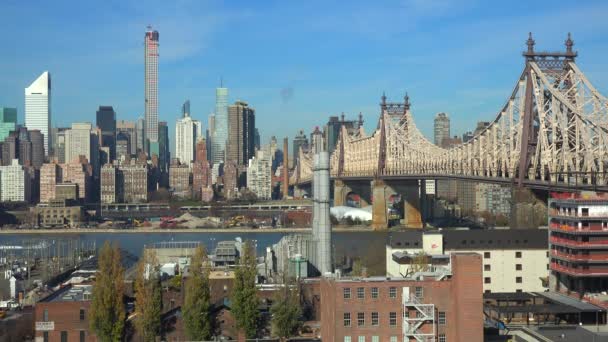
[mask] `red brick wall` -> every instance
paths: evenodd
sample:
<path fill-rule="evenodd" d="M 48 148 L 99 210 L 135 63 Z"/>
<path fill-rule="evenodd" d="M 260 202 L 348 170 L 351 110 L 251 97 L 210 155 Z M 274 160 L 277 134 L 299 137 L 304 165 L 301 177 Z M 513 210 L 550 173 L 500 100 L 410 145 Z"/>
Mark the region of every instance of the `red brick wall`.
<path fill-rule="evenodd" d="M 483 294 L 482 271 L 482 256 L 476 253 L 452 254 L 452 268 L 453 276 L 452 280 L 454 284 L 451 295 L 455 300 L 455 308 L 459 314 L 449 318 L 457 324 L 449 325 L 451 338 L 450 341 L 483 341 Z"/>
<path fill-rule="evenodd" d="M 44 310 L 48 309 L 48 321 L 54 322 L 55 328 L 53 331 L 49 331 L 49 341 L 61 341 L 61 331 L 67 331 L 68 335 L 68 342 L 80 342 L 80 331 L 85 330 L 85 340 L 93 342 L 97 341 L 95 335 L 89 331 L 89 313 L 90 301 L 73 302 L 59 301 L 57 302 L 40 302 L 36 304 L 35 311 L 35 322 L 42 322 Z M 85 311 L 85 315 L 84 320 L 80 321 L 80 310 L 82 307 Z M 43 337 L 43 331 L 35 331 L 35 337 Z"/>

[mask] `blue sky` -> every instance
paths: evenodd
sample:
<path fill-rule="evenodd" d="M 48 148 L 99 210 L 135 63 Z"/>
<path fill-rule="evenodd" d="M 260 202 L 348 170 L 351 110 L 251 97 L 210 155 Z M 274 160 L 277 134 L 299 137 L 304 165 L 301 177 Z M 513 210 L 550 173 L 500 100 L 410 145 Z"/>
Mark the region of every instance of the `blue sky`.
<path fill-rule="evenodd" d="M 160 120 L 169 121 L 171 133 L 183 101 L 190 98 L 193 116 L 207 124 L 207 117 L 214 109 L 214 90 L 222 76 L 230 92 L 230 102 L 240 99 L 247 101 L 256 109 L 257 124 L 265 142 L 273 135 L 293 137 L 299 129 L 309 130 L 326 122 L 328 116 L 343 113 L 352 118 L 362 111 L 368 129 L 374 128 L 378 118 L 378 105 L 382 92 L 386 91 L 389 100 L 402 100 L 404 93 L 409 91 L 416 123 L 428 137 L 432 139 L 432 118 L 438 111 L 448 112 L 452 121 L 452 135 L 472 130 L 478 120 L 491 120 L 507 99 L 523 67 L 522 53 L 528 31 L 533 31 L 539 50 L 562 50 L 567 31 L 571 31 L 580 56 L 576 62 L 600 91 L 606 95 L 608 88 L 608 19 L 608 2 L 510 1 L 506 2 L 463 0 L 346 1 L 139 1 L 133 0 L 83 1 L 1 0 L 0 5 L 0 106 L 17 107 L 23 123 L 24 90 L 43 70 L 50 70 L 53 80 L 53 125 L 68 125 L 73 121 L 93 121 L 98 105 L 114 105 L 119 119 L 133 120 L 143 113 L 143 39 L 147 24 L 160 31 L 159 101 Z"/>

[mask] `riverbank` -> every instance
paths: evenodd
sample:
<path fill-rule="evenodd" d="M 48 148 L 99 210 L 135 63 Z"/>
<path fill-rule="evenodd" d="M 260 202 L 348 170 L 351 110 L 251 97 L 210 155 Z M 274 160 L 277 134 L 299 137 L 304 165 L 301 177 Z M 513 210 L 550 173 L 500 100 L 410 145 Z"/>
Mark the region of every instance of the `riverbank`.
<path fill-rule="evenodd" d="M 114 229 L 78 228 L 42 229 L 0 229 L 0 235 L 31 234 L 97 234 L 101 233 L 116 234 L 130 234 L 153 233 L 226 233 L 228 234 L 241 233 L 306 233 L 311 231 L 311 228 L 299 227 L 301 228 L 285 228 L 257 229 L 245 227 L 221 228 L 200 228 L 194 229 L 182 228 L 160 229 L 154 229 L 141 227 L 140 228 Z M 333 227 L 332 232 L 373 232 L 373 228 L 362 226 L 353 226 L 351 227 Z"/>

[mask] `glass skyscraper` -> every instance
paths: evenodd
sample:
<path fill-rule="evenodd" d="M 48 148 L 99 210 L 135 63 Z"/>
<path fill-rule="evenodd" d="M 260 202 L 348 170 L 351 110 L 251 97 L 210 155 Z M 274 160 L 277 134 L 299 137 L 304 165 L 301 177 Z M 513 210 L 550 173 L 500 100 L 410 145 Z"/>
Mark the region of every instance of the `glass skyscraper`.
<path fill-rule="evenodd" d="M 158 61 L 159 33 L 148 25 L 148 29 L 145 35 L 145 115 L 145 144 L 158 142 Z"/>
<path fill-rule="evenodd" d="M 38 130 L 43 134 L 44 142 L 44 150 L 45 156 L 48 156 L 49 148 L 49 138 L 51 118 L 51 77 L 49 72 L 46 71 L 40 75 L 29 87 L 25 88 L 25 126 L 30 130 Z"/>
<path fill-rule="evenodd" d="M 12 108 L 0 107 L 0 142 L 4 141 L 4 139 L 8 136 L 10 132 L 16 130 L 17 118 L 17 108 Z"/>
<path fill-rule="evenodd" d="M 228 89 L 221 87 L 216 89 L 216 107 L 214 125 L 214 134 L 212 137 L 212 154 L 211 159 L 212 163 L 223 163 L 225 154 L 226 144 L 228 137 Z"/>

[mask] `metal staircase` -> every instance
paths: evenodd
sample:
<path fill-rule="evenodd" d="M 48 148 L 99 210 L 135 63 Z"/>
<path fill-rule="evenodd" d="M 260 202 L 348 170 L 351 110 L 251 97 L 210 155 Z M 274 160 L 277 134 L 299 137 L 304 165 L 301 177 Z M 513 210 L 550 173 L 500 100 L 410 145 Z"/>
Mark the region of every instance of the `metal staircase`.
<path fill-rule="evenodd" d="M 430 342 L 436 340 L 435 309 L 435 304 L 424 304 L 421 298 L 409 293 L 409 287 L 404 287 L 402 296 L 403 300 L 403 322 L 402 326 L 404 341 L 408 341 L 412 338 L 419 342 Z"/>

